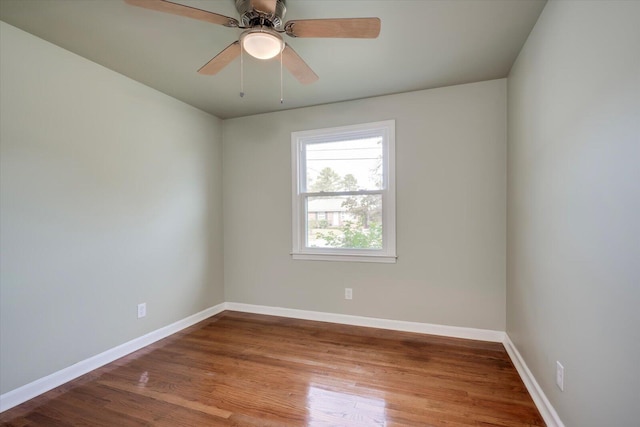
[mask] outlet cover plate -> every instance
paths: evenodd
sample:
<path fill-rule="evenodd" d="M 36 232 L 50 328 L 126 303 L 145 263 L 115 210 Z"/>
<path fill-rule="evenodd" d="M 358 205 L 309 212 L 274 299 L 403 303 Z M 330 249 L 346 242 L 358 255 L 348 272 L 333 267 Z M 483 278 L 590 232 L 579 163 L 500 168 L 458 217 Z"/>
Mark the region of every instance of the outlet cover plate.
<path fill-rule="evenodd" d="M 141 303 L 137 305 L 137 316 L 138 318 L 142 318 L 146 316 L 146 303 Z"/>
<path fill-rule="evenodd" d="M 558 360 L 556 363 L 556 383 L 560 390 L 564 392 L 564 367 Z"/>

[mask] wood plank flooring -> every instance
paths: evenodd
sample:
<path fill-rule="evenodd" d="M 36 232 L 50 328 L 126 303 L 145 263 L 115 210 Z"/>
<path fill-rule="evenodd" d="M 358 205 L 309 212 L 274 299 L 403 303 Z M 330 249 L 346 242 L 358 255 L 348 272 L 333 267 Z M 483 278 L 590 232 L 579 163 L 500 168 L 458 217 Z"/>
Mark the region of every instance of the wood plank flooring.
<path fill-rule="evenodd" d="M 0 423 L 4 426 L 250 426 L 503 426 L 545 426 L 540 416 L 502 345 L 490 343 L 226 311 L 1 414 Z"/>

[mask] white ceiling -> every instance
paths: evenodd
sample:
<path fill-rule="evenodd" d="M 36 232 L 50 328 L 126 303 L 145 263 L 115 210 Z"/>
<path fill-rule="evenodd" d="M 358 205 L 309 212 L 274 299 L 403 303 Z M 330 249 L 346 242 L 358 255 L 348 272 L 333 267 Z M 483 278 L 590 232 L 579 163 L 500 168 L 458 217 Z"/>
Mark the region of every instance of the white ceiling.
<path fill-rule="evenodd" d="M 261 61 L 245 55 L 245 98 L 240 98 L 240 60 L 236 60 L 214 77 L 196 74 L 199 68 L 239 36 L 240 30 L 126 5 L 123 0 L 0 0 L 0 19 L 8 23 L 221 118 L 229 118 L 280 110 L 506 77 L 517 55 L 543 8 L 546 0 L 379 0 L 288 0 L 285 19 L 364 17 L 379 17 L 383 25 L 378 39 L 291 39 L 286 40 L 321 78 L 312 85 L 302 85 L 284 70 L 284 104 L 280 104 L 280 65 L 278 60 Z M 179 3 L 238 18 L 234 0 L 172 0 Z M 45 70 L 47 64 L 33 64 Z"/>

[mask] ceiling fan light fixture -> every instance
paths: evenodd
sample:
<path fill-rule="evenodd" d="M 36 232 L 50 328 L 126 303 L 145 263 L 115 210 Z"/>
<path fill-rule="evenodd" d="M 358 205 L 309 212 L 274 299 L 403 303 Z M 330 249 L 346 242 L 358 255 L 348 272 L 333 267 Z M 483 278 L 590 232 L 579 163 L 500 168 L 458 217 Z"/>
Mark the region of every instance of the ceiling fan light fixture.
<path fill-rule="evenodd" d="M 281 37 L 277 32 L 263 28 L 249 30 L 241 36 L 241 41 L 243 49 L 252 56 L 256 58 L 266 60 L 274 57 L 281 53 L 284 48 L 285 44 Z"/>

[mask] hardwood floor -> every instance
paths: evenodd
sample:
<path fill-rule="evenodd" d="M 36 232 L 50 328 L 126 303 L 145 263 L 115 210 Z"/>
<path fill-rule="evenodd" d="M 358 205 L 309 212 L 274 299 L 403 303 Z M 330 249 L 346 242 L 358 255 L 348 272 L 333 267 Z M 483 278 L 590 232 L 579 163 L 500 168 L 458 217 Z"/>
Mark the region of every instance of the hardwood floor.
<path fill-rule="evenodd" d="M 545 426 L 540 416 L 502 345 L 490 343 L 226 311 L 1 414 L 0 423 L 7 426 L 263 426 Z"/>

